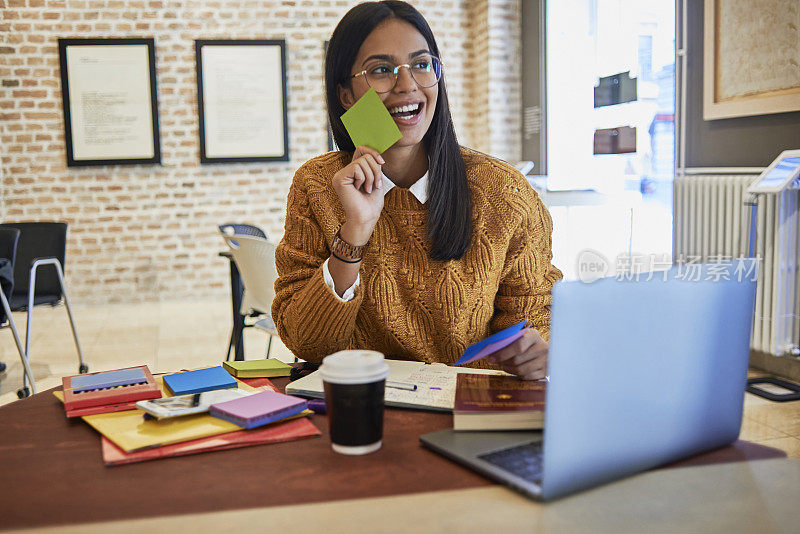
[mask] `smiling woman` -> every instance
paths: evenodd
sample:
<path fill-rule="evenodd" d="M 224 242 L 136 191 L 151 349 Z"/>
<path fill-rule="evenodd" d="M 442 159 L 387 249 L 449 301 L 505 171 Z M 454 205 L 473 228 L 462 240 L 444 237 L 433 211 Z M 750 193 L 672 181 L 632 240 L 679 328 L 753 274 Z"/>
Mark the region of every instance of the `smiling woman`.
<path fill-rule="evenodd" d="M 282 340 L 297 356 L 314 362 L 338 350 L 353 348 L 374 349 L 396 358 L 453 364 L 467 346 L 499 330 L 526 319 L 535 327 L 493 357 L 493 364 L 529 380 L 545 375 L 552 284 L 562 275 L 551 263 L 551 217 L 522 175 L 507 163 L 459 146 L 449 108 L 440 52 L 426 19 L 406 2 L 385 1 L 360 4 L 349 11 L 334 30 L 327 52 L 325 75 L 329 121 L 338 150 L 312 159 L 297 171 L 288 197 L 285 234 L 275 253 L 279 275 L 272 313 Z M 401 138 L 382 154 L 366 146 L 354 146 L 340 118 L 371 88 L 377 93 L 401 132 Z"/>

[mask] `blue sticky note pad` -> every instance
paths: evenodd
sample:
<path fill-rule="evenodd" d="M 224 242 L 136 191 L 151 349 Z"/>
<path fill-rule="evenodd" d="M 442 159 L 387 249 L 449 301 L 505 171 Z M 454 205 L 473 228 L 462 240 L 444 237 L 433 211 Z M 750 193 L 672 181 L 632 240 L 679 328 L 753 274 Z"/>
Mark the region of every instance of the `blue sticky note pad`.
<path fill-rule="evenodd" d="M 235 379 L 221 366 L 218 366 L 210 368 L 184 372 L 164 376 L 164 381 L 174 395 L 178 395 L 196 393 L 220 389 L 234 388 L 238 387 Z"/>
<path fill-rule="evenodd" d="M 461 365 L 468 362 L 486 346 L 500 341 L 516 334 L 522 330 L 526 326 L 526 321 L 524 320 L 518 323 L 496 333 L 488 337 L 483 340 L 472 345 L 467 348 L 462 356 L 454 365 Z"/>
<path fill-rule="evenodd" d="M 123 369 L 105 372 L 96 373 L 71 377 L 70 382 L 74 392 L 80 392 L 140 383 L 147 381 L 144 372 L 141 368 L 135 368 L 131 369 Z"/>

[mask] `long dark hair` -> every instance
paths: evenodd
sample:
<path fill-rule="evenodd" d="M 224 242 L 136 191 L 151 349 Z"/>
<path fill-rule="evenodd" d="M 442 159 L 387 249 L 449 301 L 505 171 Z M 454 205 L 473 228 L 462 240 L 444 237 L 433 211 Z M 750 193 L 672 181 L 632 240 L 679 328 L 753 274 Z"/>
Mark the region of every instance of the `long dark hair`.
<path fill-rule="evenodd" d="M 443 261 L 462 258 L 469 246 L 472 232 L 471 203 L 465 165 L 454 129 L 443 75 L 439 82 L 437 103 L 431 124 L 423 139 L 429 158 L 428 206 L 427 233 L 432 242 L 430 257 L 435 260 Z M 390 0 L 376 2 L 366 2 L 353 7 L 341 20 L 332 34 L 327 50 L 325 69 L 326 94 L 330 124 L 335 143 L 342 150 L 352 153 L 356 149 L 339 117 L 346 111 L 339 100 L 337 85 L 349 87 L 351 70 L 361 45 L 372 31 L 387 18 L 396 18 L 411 24 L 425 38 L 431 53 L 439 57 L 439 50 L 430 27 L 420 12 L 406 2 Z"/>

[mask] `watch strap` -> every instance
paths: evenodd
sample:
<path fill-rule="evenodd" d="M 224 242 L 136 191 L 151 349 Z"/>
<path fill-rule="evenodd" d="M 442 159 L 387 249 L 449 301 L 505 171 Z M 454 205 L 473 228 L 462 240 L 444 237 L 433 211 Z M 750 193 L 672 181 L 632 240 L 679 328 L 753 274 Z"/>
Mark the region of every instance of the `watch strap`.
<path fill-rule="evenodd" d="M 362 260 L 365 250 L 369 243 L 362 245 L 354 245 L 344 240 L 340 234 L 340 230 L 337 230 L 331 244 L 331 255 L 341 261 L 348 263 L 357 263 Z"/>

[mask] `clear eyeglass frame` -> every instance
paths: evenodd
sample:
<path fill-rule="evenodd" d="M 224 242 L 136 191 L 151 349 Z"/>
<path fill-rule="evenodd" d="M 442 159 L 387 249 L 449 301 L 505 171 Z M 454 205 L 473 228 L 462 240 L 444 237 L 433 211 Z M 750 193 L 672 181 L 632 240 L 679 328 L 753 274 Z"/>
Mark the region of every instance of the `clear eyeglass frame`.
<path fill-rule="evenodd" d="M 393 66 L 387 62 L 377 62 L 357 73 L 350 76 L 352 78 L 363 76 L 368 85 L 380 94 L 392 91 L 396 84 L 399 77 L 400 68 L 404 67 L 408 68 L 411 75 L 417 85 L 423 88 L 427 88 L 432 87 L 440 81 L 444 65 L 442 61 L 437 57 L 432 55 L 425 55 L 411 61 L 410 63 Z M 431 59 L 431 65 L 430 69 L 435 75 L 435 80 L 431 83 L 426 84 L 420 81 L 415 74 L 412 65 L 421 59 Z M 392 78 L 391 85 L 388 89 L 381 87 L 374 87 L 381 84 L 375 82 L 375 79 L 371 84 L 370 79 L 369 71 L 381 65 L 384 65 L 391 68 L 391 72 L 387 73 L 386 81 Z"/>

